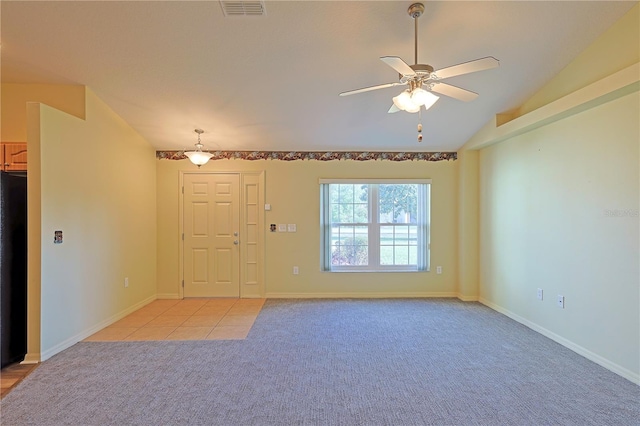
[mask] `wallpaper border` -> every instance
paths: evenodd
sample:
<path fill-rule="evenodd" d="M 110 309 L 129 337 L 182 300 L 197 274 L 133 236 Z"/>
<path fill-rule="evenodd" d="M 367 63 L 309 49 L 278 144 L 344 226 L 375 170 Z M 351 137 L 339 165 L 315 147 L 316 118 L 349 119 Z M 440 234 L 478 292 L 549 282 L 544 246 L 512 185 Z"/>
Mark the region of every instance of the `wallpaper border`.
<path fill-rule="evenodd" d="M 213 154 L 212 160 L 234 159 L 247 160 L 279 160 L 284 161 L 307 160 L 327 161 L 338 160 L 371 161 L 379 160 L 382 161 L 432 161 L 457 160 L 457 152 L 387 152 L 365 151 L 262 151 L 208 151 Z M 187 159 L 183 151 L 156 151 L 156 156 L 159 159 L 178 160 Z"/>

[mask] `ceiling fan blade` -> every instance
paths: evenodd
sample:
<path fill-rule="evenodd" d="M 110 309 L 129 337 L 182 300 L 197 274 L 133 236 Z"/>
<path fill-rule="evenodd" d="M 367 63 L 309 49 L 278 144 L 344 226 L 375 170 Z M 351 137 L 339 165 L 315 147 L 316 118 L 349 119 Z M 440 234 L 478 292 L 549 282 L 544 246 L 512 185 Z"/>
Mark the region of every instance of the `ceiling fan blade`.
<path fill-rule="evenodd" d="M 385 56 L 380 58 L 381 60 L 394 69 L 399 73 L 404 76 L 414 76 L 415 72 L 408 64 L 398 57 L 389 56 Z"/>
<path fill-rule="evenodd" d="M 389 83 L 373 86 L 358 89 L 344 92 L 340 93 L 339 96 L 347 96 L 351 95 L 370 91 L 375 90 L 391 87 L 402 85 L 404 85 L 404 83 L 394 82 L 396 83 Z"/>
<path fill-rule="evenodd" d="M 471 101 L 477 98 L 478 94 L 474 92 L 454 86 L 449 84 L 443 83 L 436 83 L 431 90 L 434 92 L 459 100 L 467 102 Z"/>
<path fill-rule="evenodd" d="M 388 113 L 395 113 L 400 111 L 400 109 L 394 104 L 392 104 L 392 105 L 388 111 Z"/>
<path fill-rule="evenodd" d="M 487 57 L 463 63 L 438 70 L 434 72 L 439 79 L 443 79 L 460 75 L 475 72 L 491 69 L 499 66 L 499 61 L 492 57 Z"/>

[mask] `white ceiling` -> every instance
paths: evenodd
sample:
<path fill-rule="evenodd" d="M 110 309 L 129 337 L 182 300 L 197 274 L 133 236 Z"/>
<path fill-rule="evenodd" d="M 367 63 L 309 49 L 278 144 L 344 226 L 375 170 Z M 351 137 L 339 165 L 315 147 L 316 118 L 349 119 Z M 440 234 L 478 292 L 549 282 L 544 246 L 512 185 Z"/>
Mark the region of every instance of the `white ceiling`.
<path fill-rule="evenodd" d="M 497 113 L 513 109 L 530 97 L 635 4 L 635 2 L 587 1 L 425 1 L 426 12 L 419 20 L 419 61 L 437 69 L 491 55 L 502 64 L 496 69 L 450 78 L 447 82 L 481 94 L 469 104 L 444 97 L 422 117 L 425 141 L 417 143 L 418 114 L 401 113 L 387 114 L 392 98 L 403 89 L 395 87 L 341 98 L 337 93 L 361 87 L 397 81 L 397 73 L 378 59 L 382 56 L 401 56 L 409 65 L 413 63 L 414 20 L 406 13 L 411 1 L 266 1 L 267 16 L 226 18 L 218 1 L 71 1 L 21 2 L 1 1 L 2 82 L 82 84 L 89 87 L 157 149 L 178 150 L 191 147 L 196 140 L 195 127 L 203 128 L 205 149 L 238 150 L 296 150 L 455 151 Z"/>

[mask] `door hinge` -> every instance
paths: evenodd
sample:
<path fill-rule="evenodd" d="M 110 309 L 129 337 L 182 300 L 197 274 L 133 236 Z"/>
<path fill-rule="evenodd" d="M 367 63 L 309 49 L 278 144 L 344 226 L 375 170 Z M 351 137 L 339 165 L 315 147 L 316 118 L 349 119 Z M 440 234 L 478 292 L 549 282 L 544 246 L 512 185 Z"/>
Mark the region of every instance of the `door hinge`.
<path fill-rule="evenodd" d="M 184 187 L 183 185 L 181 189 L 182 193 L 183 195 L 184 193 Z"/>
<path fill-rule="evenodd" d="M 184 233 L 182 233 L 182 239 L 184 242 Z"/>
<path fill-rule="evenodd" d="M 184 280 L 182 280 L 182 286 L 184 289 Z"/>

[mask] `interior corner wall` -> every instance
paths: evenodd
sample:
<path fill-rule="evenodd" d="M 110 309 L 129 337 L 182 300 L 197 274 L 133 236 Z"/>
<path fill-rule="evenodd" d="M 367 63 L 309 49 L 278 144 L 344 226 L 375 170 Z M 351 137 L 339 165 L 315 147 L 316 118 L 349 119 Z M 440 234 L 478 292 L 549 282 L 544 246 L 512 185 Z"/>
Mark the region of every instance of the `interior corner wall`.
<path fill-rule="evenodd" d="M 338 161 L 216 160 L 202 166 L 201 171 L 236 172 L 265 172 L 265 202 L 271 204 L 272 210 L 265 212 L 265 224 L 297 224 L 297 233 L 270 232 L 265 230 L 265 297 L 400 297 L 431 296 L 456 297 L 458 277 L 457 251 L 458 203 L 458 161 L 431 162 L 419 161 L 396 162 L 390 161 Z M 431 271 L 406 273 L 332 273 L 320 271 L 320 178 L 431 178 Z M 157 161 L 158 221 L 158 294 L 162 297 L 178 297 L 181 279 L 180 272 L 179 171 L 197 171 L 197 167 L 185 160 L 174 161 L 161 159 Z M 434 266 L 442 266 L 444 272 L 437 276 Z M 299 275 L 292 275 L 293 266 L 299 266 Z"/>
<path fill-rule="evenodd" d="M 640 382 L 639 239 L 639 184 L 640 96 L 638 91 L 480 150 L 480 301 L 524 323 L 636 383 Z M 564 310 L 556 305 L 558 294 L 565 297 Z M 543 289 L 543 301 L 537 300 L 537 288 Z"/>
<path fill-rule="evenodd" d="M 40 348 L 43 360 L 84 338 L 132 308 L 154 299 L 156 294 L 156 229 L 155 154 L 153 148 L 87 88 L 86 95 L 86 121 L 45 105 L 40 105 L 40 132 L 41 270 Z M 63 231 L 63 244 L 54 244 L 54 231 Z M 129 277 L 129 288 L 124 287 L 124 277 Z M 30 311 L 29 320 L 36 318 L 36 313 Z M 30 178 L 33 171 L 30 163 Z"/>
<path fill-rule="evenodd" d="M 479 241 L 479 152 L 475 150 L 467 150 L 463 149 L 458 152 L 459 172 L 459 190 L 458 227 L 458 273 L 459 277 L 458 290 L 458 298 L 464 301 L 478 301 Z"/>

